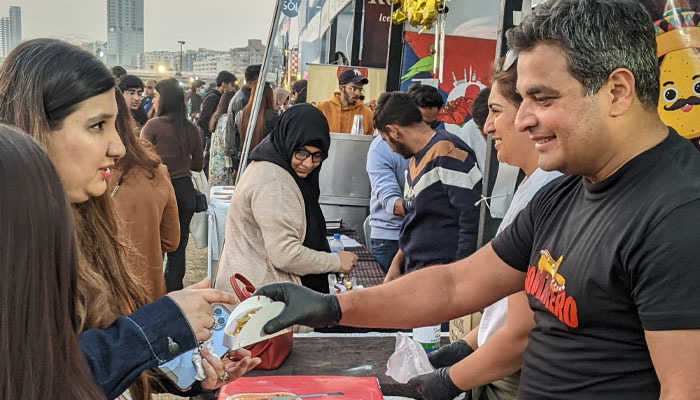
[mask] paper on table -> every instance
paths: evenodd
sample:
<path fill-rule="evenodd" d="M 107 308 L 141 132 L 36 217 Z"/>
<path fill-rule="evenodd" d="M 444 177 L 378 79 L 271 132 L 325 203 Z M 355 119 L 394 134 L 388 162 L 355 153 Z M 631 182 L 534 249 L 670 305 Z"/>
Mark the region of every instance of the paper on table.
<path fill-rule="evenodd" d="M 340 239 L 343 243 L 343 246 L 346 248 L 357 247 L 361 247 L 362 245 L 358 242 L 352 239 L 345 235 L 341 235 Z M 332 236 L 328 237 L 327 238 L 329 245 L 332 240 L 334 240 Z"/>

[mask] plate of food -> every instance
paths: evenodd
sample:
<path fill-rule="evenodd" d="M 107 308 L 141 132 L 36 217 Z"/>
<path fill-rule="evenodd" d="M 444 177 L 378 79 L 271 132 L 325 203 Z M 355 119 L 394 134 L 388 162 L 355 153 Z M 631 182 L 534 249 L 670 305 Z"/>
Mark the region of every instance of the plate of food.
<path fill-rule="evenodd" d="M 223 345 L 231 349 L 236 349 L 263 341 L 286 333 L 289 330 L 282 330 L 270 335 L 266 334 L 263 330 L 263 326 L 281 313 L 285 305 L 281 302 L 275 302 L 270 298 L 263 296 L 253 296 L 240 303 L 231 313 L 224 331 Z"/>

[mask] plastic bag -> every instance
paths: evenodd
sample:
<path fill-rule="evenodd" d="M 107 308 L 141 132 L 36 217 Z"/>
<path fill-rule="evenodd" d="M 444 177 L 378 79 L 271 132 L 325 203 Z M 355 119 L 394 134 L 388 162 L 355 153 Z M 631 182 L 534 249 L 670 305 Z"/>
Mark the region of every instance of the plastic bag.
<path fill-rule="evenodd" d="M 395 351 L 390 357 L 387 363 L 387 370 L 386 375 L 391 377 L 397 382 L 406 384 L 413 377 L 431 372 L 435 370 L 430 363 L 426 353 L 420 344 L 406 335 L 399 332 L 396 335 L 396 344 Z"/>

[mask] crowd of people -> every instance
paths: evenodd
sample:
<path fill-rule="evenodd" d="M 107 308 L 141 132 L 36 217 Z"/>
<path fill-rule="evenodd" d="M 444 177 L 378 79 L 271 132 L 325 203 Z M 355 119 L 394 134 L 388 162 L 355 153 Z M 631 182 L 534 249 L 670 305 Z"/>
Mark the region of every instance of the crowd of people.
<path fill-rule="evenodd" d="M 257 366 L 261 360 L 242 348 L 220 358 L 201 350 L 204 378 L 183 392 L 155 367 L 207 341 L 215 324 L 211 303 L 237 304 L 228 278 L 241 273 L 264 295 L 287 304 L 282 313 L 263 328 L 268 334 L 294 325 L 315 328 L 337 325 L 377 328 L 406 328 L 436 325 L 483 309 L 482 323 L 463 338 L 428 354 L 435 371 L 412 378 L 407 384 L 426 400 L 451 399 L 463 393 L 471 400 L 550 399 L 698 399 L 700 356 L 700 297 L 693 291 L 700 281 L 697 218 L 700 208 L 700 184 L 695 176 L 700 164 L 696 149 L 660 121 L 656 107 L 660 87 L 653 23 L 637 1 L 551 0 L 542 4 L 507 34 L 508 54 L 494 63 L 490 83 L 471 103 L 471 121 L 456 135 L 443 130 L 437 116 L 444 99 L 434 87 L 416 84 L 406 92 L 382 93 L 373 110 L 362 102 L 368 79 L 352 68 L 338 74 L 338 91 L 326 102 L 307 104 L 307 81 L 299 81 L 288 91 L 262 82 L 257 120 L 252 118 L 261 65 L 248 66 L 242 84 L 234 74 L 222 70 L 210 87 L 198 79 L 185 89 L 176 78 L 144 81 L 117 66 L 110 71 L 96 57 L 60 40 L 38 39 L 23 42 L 8 55 L 0 71 L 0 188 L 0 218 L 0 234 L 13 242 L 1 248 L 0 321 L 0 390 L 7 399 L 149 399 L 152 393 L 166 392 L 185 397 L 209 395 Z M 329 295 L 329 273 L 349 274 L 357 265 L 357 255 L 347 251 L 331 252 L 319 199 L 319 170 L 329 155 L 331 132 L 350 133 L 360 114 L 364 118 L 356 130 L 376 136 L 369 147 L 366 168 L 371 184 L 369 249 L 386 275 L 382 286 Z M 226 221 L 225 239 L 214 290 L 208 278 L 187 288 L 183 285 L 190 220 L 200 207 L 190 171 L 205 171 L 211 185 L 233 185 L 244 150 L 249 149 L 248 165 L 236 184 Z M 521 169 L 523 176 L 494 240 L 476 249 L 487 135 L 492 138 L 498 161 Z"/>

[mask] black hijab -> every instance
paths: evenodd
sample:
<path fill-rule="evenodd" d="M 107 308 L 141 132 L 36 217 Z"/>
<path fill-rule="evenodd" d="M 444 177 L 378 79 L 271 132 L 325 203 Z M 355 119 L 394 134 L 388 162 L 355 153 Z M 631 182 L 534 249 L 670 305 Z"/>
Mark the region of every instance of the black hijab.
<path fill-rule="evenodd" d="M 293 178 L 300 190 L 304 200 L 306 223 L 306 233 L 303 245 L 308 248 L 319 251 L 331 252 L 326 236 L 326 226 L 319 202 L 320 191 L 319 184 L 319 176 L 321 165 L 316 168 L 305 178 L 300 178 L 291 167 L 291 161 L 294 151 L 307 145 L 319 148 L 323 153 L 323 159 L 327 158 L 330 145 L 329 125 L 324 115 L 314 106 L 307 104 L 300 104 L 288 109 L 281 117 L 273 131 L 250 153 L 250 161 L 267 161 L 275 164 L 286 170 Z M 303 285 L 319 292 L 329 293 L 328 280 L 328 274 L 313 274 L 300 277 Z"/>

